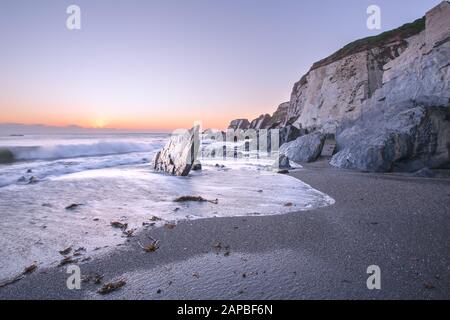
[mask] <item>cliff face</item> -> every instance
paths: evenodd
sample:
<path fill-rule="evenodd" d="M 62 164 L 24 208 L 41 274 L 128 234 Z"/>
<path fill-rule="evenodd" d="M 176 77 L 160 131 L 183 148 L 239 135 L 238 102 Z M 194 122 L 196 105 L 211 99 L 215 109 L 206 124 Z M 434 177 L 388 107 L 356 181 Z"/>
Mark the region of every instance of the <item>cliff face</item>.
<path fill-rule="evenodd" d="M 231 129 L 266 129 L 281 128 L 293 123 L 297 117 L 290 118 L 288 114 L 290 105 L 290 102 L 284 102 L 278 106 L 277 110 L 271 115 L 267 114 L 263 114 L 258 117 L 250 122 L 246 119 L 236 119 L 231 121 L 228 128 Z"/>
<path fill-rule="evenodd" d="M 354 120 L 341 122 L 337 129 L 338 153 L 331 159 L 331 164 L 337 167 L 367 171 L 416 171 L 424 167 L 435 168 L 450 168 L 450 4 L 445 1 L 427 13 L 425 30 L 407 39 L 408 46 L 399 56 L 383 65 L 381 88 L 375 91 L 372 97 L 361 104 L 361 115 Z"/>
<path fill-rule="evenodd" d="M 355 41 L 328 57 L 315 63 L 307 74 L 302 77 L 294 86 L 292 90 L 290 101 L 280 105 L 277 110 L 272 116 L 263 115 L 252 121 L 251 127 L 256 129 L 282 127 L 292 123 L 311 132 L 319 129 L 327 133 L 335 133 L 341 123 L 357 119 L 361 116 L 365 108 L 364 104 L 371 99 L 375 91 L 379 89 L 387 82 L 404 72 L 410 73 L 414 71 L 418 71 L 423 67 L 417 64 L 423 54 L 430 51 L 434 45 L 440 41 L 445 41 L 449 35 L 449 3 L 444 1 L 420 19 L 396 29 L 371 37 Z M 439 77 L 425 81 L 436 81 Z"/>
<path fill-rule="evenodd" d="M 341 122 L 358 118 L 362 112 L 361 107 L 364 102 L 371 97 L 376 90 L 382 86 L 383 66 L 401 55 L 407 47 L 406 40 L 399 40 L 381 47 L 355 53 L 338 60 L 311 70 L 303 79 L 294 86 L 291 96 L 288 117 L 297 117 L 295 124 L 310 131 L 321 129 L 326 132 L 333 133 Z"/>
<path fill-rule="evenodd" d="M 436 167 L 449 167 L 450 137 L 450 2 L 444 1 L 431 10 L 422 18 L 414 22 L 376 36 L 355 41 L 332 55 L 314 64 L 308 73 L 301 78 L 293 87 L 290 101 L 281 105 L 272 117 L 267 114 L 262 128 L 283 127 L 292 124 L 307 133 L 316 131 L 335 134 L 337 142 L 338 152 L 331 161 L 334 166 L 367 171 L 388 171 L 397 169 L 414 170 L 425 166 Z"/>
<path fill-rule="evenodd" d="M 437 61 L 428 54 L 437 46 L 446 45 L 450 32 L 449 2 L 445 1 L 427 13 L 425 17 L 391 31 L 386 32 L 378 36 L 355 41 L 329 57 L 314 64 L 310 71 L 299 82 L 294 85 L 288 110 L 288 117 L 297 117 L 295 125 L 312 131 L 318 129 L 328 133 L 335 133 L 337 128 L 343 123 L 360 118 L 372 102 L 370 101 L 376 91 L 398 77 L 403 77 L 412 87 L 413 91 L 397 82 L 396 84 L 407 90 L 402 93 L 397 90 L 397 100 L 413 99 L 419 95 L 448 95 L 448 82 L 441 80 L 448 70 L 445 64 L 450 58 L 446 56 L 441 57 Z M 437 70 L 436 74 L 425 73 L 426 69 L 431 68 L 433 63 L 444 62 L 443 68 Z"/>

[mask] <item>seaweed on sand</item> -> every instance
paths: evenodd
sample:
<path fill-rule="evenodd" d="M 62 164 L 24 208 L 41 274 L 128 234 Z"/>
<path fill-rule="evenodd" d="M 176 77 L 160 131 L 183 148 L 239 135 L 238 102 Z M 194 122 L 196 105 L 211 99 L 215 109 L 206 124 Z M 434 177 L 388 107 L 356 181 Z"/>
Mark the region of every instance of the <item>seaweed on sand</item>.
<path fill-rule="evenodd" d="M 126 223 L 122 223 L 118 221 L 113 221 L 110 223 L 112 227 L 122 229 L 126 229 L 128 228 L 128 224 Z"/>
<path fill-rule="evenodd" d="M 175 199 L 174 202 L 209 202 L 214 204 L 218 204 L 218 199 L 212 200 L 208 200 L 200 196 L 182 196 Z"/>
<path fill-rule="evenodd" d="M 144 245 L 139 241 L 137 242 L 140 247 L 146 252 L 155 252 L 158 248 L 159 250 L 158 242 L 159 244 L 159 240 L 154 239 L 150 237 L 148 238 L 152 241 L 150 244 Z"/>
<path fill-rule="evenodd" d="M 119 280 L 104 284 L 101 289 L 98 290 L 98 293 L 104 295 L 104 294 L 108 294 L 119 289 L 125 285 L 126 284 L 125 280 L 121 279 L 119 279 Z"/>

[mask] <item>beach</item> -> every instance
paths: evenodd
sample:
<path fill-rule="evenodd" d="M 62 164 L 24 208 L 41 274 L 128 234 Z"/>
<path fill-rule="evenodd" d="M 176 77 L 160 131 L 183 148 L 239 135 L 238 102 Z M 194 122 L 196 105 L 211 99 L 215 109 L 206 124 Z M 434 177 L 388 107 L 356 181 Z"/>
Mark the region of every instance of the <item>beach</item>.
<path fill-rule="evenodd" d="M 449 201 L 450 197 L 450 181 L 443 179 L 428 179 L 400 175 L 351 172 L 330 167 L 327 161 L 322 160 L 290 174 L 334 199 L 334 204 L 313 209 L 263 216 L 215 217 L 191 220 L 180 220 L 173 226 L 163 226 L 140 231 L 123 244 L 94 259 L 78 264 L 84 277 L 80 290 L 69 290 L 65 284 L 68 276 L 66 267 L 39 268 L 15 282 L 0 288 L 0 299 L 450 299 L 450 267 L 449 260 L 450 244 L 447 240 L 450 233 Z M 371 265 L 378 265 L 381 270 L 381 290 L 367 290 L 367 267 Z M 101 286 L 88 279 L 102 276 L 102 283 L 123 279 L 126 283 L 123 287 L 106 295 L 97 293 Z M 138 243 L 146 243 L 151 239 L 158 239 L 158 248 L 153 252 L 145 252 Z"/>

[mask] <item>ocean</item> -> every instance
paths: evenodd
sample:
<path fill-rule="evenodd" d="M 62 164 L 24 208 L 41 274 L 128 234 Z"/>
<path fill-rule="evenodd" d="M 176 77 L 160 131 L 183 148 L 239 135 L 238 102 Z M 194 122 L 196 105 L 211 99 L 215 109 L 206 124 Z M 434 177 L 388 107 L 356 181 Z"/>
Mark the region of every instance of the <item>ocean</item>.
<path fill-rule="evenodd" d="M 154 156 L 165 144 L 169 136 L 165 134 L 117 134 L 42 135 L 0 136 L 0 280 L 19 274 L 26 266 L 35 263 L 42 267 L 56 266 L 64 256 L 58 252 L 66 248 L 78 249 L 79 254 L 75 260 L 79 263 L 120 248 L 125 243 L 139 237 L 139 231 L 159 227 L 165 224 L 175 224 L 179 221 L 206 218 L 281 214 L 306 210 L 335 203 L 331 197 L 288 175 L 277 174 L 271 167 L 273 160 L 249 157 L 244 159 L 200 159 L 203 169 L 199 171 L 193 171 L 186 177 L 176 177 L 152 171 L 151 163 Z M 179 196 L 199 196 L 218 202 L 184 203 L 173 202 Z M 127 224 L 127 232 L 112 226 L 111 221 Z M 211 141 L 203 141 L 203 149 L 211 145 Z"/>

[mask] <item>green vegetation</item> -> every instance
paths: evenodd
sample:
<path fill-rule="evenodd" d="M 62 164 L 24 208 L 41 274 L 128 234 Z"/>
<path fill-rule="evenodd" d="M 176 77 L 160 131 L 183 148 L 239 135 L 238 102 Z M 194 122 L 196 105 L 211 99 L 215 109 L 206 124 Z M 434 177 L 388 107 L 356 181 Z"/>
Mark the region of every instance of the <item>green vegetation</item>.
<path fill-rule="evenodd" d="M 405 24 L 398 28 L 384 32 L 376 36 L 373 36 L 360 39 L 348 44 L 337 52 L 313 65 L 312 69 L 315 69 L 341 59 L 347 56 L 376 47 L 380 47 L 394 41 L 400 41 L 412 36 L 424 30 L 425 28 L 425 17 L 420 18 L 414 21 L 415 22 Z"/>

